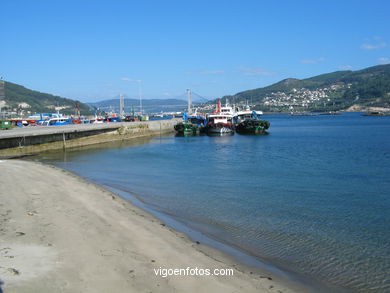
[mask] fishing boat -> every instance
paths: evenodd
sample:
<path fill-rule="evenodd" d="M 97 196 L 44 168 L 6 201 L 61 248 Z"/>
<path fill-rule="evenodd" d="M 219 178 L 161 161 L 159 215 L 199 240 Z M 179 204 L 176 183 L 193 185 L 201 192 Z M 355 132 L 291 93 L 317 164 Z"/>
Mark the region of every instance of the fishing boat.
<path fill-rule="evenodd" d="M 263 112 L 261 111 L 257 111 L 251 110 L 249 105 L 247 103 L 244 110 L 239 111 L 235 113 L 235 119 L 237 124 L 247 119 L 252 119 L 254 114 L 255 114 L 257 118 L 262 115 L 263 115 Z"/>
<path fill-rule="evenodd" d="M 230 135 L 234 134 L 234 122 L 233 120 L 235 115 L 234 114 L 233 108 L 229 106 L 227 102 L 225 107 L 221 107 L 221 102 L 222 101 L 218 100 L 217 107 L 216 111 L 209 115 L 207 121 L 206 130 L 207 134 L 212 135 Z"/>
<path fill-rule="evenodd" d="M 194 135 L 198 134 L 198 131 L 197 126 L 189 122 L 181 122 L 174 126 L 174 128 L 177 132 L 177 134 L 182 135 Z"/>
<path fill-rule="evenodd" d="M 174 126 L 174 128 L 180 136 L 181 135 L 197 135 L 204 132 L 207 121 L 206 117 L 200 113 L 198 113 L 196 109 L 195 112 L 192 108 L 192 98 L 191 91 L 187 89 L 188 101 L 188 109 L 187 113 L 183 113 L 183 122 L 180 122 Z"/>
<path fill-rule="evenodd" d="M 197 135 L 205 132 L 205 128 L 207 123 L 207 118 L 202 115 L 195 112 L 195 113 L 191 115 L 187 115 L 187 113 L 183 113 L 183 122 L 180 122 L 174 126 L 174 128 L 177 132 L 178 134 L 183 135 L 181 134 L 188 135 Z"/>
<path fill-rule="evenodd" d="M 253 111 L 251 118 L 248 118 L 242 121 L 236 125 L 236 132 L 240 134 L 259 135 L 264 135 L 269 133 L 266 130 L 270 127 L 270 123 L 268 121 L 264 120 L 258 119 L 258 115 L 256 111 Z"/>

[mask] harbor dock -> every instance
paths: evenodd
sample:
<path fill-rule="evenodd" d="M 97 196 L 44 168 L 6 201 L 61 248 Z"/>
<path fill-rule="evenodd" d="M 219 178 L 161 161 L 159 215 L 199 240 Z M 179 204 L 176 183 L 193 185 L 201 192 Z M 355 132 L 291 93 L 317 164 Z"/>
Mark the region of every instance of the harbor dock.
<path fill-rule="evenodd" d="M 92 124 L 81 124 L 57 126 L 30 126 L 0 131 L 0 155 L 12 155 L 21 154 L 51 150 L 79 147 L 95 144 L 119 140 L 124 140 L 141 137 L 161 135 L 173 132 L 174 126 L 180 119 L 172 119 L 168 120 L 161 120 L 137 122 L 125 122 Z"/>

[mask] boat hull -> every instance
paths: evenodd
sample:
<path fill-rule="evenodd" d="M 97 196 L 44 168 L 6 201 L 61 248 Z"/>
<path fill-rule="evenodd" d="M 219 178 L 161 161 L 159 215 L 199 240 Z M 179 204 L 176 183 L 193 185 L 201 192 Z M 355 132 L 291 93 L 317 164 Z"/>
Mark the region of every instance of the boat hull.
<path fill-rule="evenodd" d="M 236 132 L 243 135 L 265 135 L 270 134 L 267 131 L 261 128 L 252 128 L 248 129 L 236 129 Z"/>
<path fill-rule="evenodd" d="M 248 119 L 240 123 L 236 126 L 236 132 L 240 134 L 249 135 L 265 135 L 269 133 L 265 130 L 267 130 L 271 124 L 267 121 L 263 120 L 252 119 Z"/>
<path fill-rule="evenodd" d="M 234 129 L 233 125 L 217 124 L 212 124 L 207 126 L 207 134 L 212 135 L 230 135 L 234 134 Z"/>
<path fill-rule="evenodd" d="M 177 134 L 182 135 L 188 136 L 191 135 L 196 135 L 200 133 L 200 130 L 198 126 L 190 123 L 178 123 L 178 124 L 174 126 L 174 128 L 177 132 Z"/>

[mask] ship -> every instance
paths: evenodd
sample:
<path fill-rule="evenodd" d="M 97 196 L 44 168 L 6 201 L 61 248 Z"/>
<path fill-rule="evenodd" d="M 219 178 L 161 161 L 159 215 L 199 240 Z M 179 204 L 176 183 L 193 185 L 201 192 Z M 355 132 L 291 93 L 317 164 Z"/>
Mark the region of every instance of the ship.
<path fill-rule="evenodd" d="M 193 110 L 192 105 L 192 95 L 190 90 L 188 88 L 187 92 L 188 100 L 188 111 L 184 113 L 183 114 L 183 121 L 175 125 L 174 128 L 178 135 L 183 135 L 187 136 L 192 135 L 198 135 L 205 132 L 206 122 L 206 117 L 202 114 L 197 112 L 197 109 Z"/>
<path fill-rule="evenodd" d="M 222 101 L 218 100 L 217 107 L 216 111 L 209 115 L 207 120 L 206 131 L 208 135 L 230 135 L 234 134 L 234 119 L 235 113 L 232 107 L 230 107 L 227 100 L 225 107 L 221 107 L 221 102 Z"/>
<path fill-rule="evenodd" d="M 270 124 L 268 121 L 259 119 L 258 117 L 258 113 L 255 111 L 253 111 L 251 117 L 244 120 L 240 122 L 236 125 L 236 132 L 240 134 L 259 135 L 263 135 L 268 134 L 267 130 L 270 126 Z"/>

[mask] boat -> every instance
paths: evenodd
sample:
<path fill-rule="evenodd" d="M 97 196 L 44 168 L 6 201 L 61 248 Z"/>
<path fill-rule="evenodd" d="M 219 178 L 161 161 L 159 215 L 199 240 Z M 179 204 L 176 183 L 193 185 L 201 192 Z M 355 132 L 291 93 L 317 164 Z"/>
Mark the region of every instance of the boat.
<path fill-rule="evenodd" d="M 91 123 L 96 124 L 100 124 L 104 123 L 104 117 L 100 116 L 96 116 L 95 114 L 95 118 L 91 120 Z"/>
<path fill-rule="evenodd" d="M 73 124 L 71 119 L 63 117 L 58 117 L 54 118 L 51 118 L 46 120 L 42 122 L 42 126 L 55 126 L 68 125 Z"/>
<path fill-rule="evenodd" d="M 268 121 L 264 120 L 258 119 L 258 115 L 256 111 L 253 111 L 251 118 L 248 118 L 242 121 L 236 125 L 236 132 L 240 134 L 259 135 L 264 135 L 269 133 L 266 130 L 270 127 L 270 123 Z"/>
<path fill-rule="evenodd" d="M 210 114 L 208 118 L 208 124 L 207 122 L 206 130 L 207 134 L 212 135 L 216 135 L 221 134 L 219 135 L 230 134 L 234 134 L 234 127 L 233 118 L 231 115 L 221 114 Z"/>
<path fill-rule="evenodd" d="M 108 123 L 112 123 L 121 122 L 121 117 L 119 117 L 116 113 L 112 112 L 108 113 L 105 117 L 105 121 Z"/>
<path fill-rule="evenodd" d="M 178 135 L 198 135 L 201 133 L 205 132 L 207 121 L 206 117 L 200 113 L 197 112 L 197 110 L 193 111 L 192 106 L 192 100 L 191 91 L 187 89 L 188 101 L 188 111 L 184 113 L 183 114 L 183 122 L 180 122 L 174 126 L 174 128 L 177 132 Z"/>
<path fill-rule="evenodd" d="M 221 102 L 219 99 L 217 105 L 217 110 L 208 116 L 206 128 L 207 135 L 230 135 L 234 134 L 234 118 L 235 114 L 232 107 L 229 106 L 227 101 L 225 107 L 221 107 Z"/>
<path fill-rule="evenodd" d="M 82 116 L 79 117 L 74 119 L 72 119 L 72 123 L 75 124 L 87 124 L 94 123 L 95 121 L 95 119 L 87 119 L 86 117 Z"/>
<path fill-rule="evenodd" d="M 205 132 L 205 129 L 207 121 L 206 117 L 195 112 L 195 113 L 191 115 L 187 115 L 187 113 L 183 113 L 183 122 L 180 122 L 174 126 L 174 128 L 180 136 L 181 135 L 197 135 Z"/>
<path fill-rule="evenodd" d="M 197 126 L 189 122 L 182 122 L 175 125 L 174 128 L 177 132 L 177 134 L 182 135 L 186 135 L 184 136 L 191 135 L 196 135 L 197 133 Z"/>
<path fill-rule="evenodd" d="M 12 127 L 12 122 L 9 120 L 0 120 L 0 129 L 5 130 L 11 129 Z"/>
<path fill-rule="evenodd" d="M 251 110 L 249 105 L 247 103 L 244 110 L 239 111 L 235 113 L 235 119 L 237 124 L 244 121 L 244 120 L 253 118 L 254 112 L 257 118 L 262 115 L 263 115 L 263 112 L 261 111 L 257 111 Z"/>

